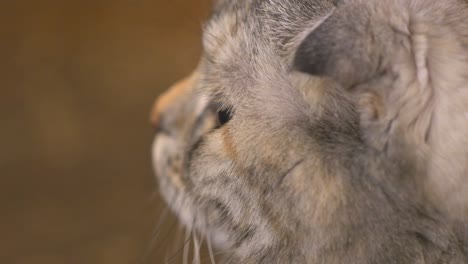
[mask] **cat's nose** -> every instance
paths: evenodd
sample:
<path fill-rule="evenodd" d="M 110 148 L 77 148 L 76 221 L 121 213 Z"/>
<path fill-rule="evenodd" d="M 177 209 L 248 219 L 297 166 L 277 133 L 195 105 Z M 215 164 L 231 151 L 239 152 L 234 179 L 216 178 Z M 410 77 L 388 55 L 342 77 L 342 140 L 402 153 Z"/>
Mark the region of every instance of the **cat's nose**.
<path fill-rule="evenodd" d="M 192 73 L 191 75 L 179 81 L 174 84 L 165 92 L 156 99 L 153 105 L 150 116 L 150 122 L 156 131 L 160 130 L 161 122 L 166 111 L 172 104 L 176 103 L 179 98 L 191 91 L 194 85 L 196 73 Z"/>

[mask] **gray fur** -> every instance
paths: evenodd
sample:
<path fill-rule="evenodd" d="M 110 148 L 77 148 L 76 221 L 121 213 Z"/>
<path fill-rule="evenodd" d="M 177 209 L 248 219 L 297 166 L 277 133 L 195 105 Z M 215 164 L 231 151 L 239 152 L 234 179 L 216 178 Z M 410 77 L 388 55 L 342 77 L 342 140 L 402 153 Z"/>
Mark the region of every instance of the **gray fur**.
<path fill-rule="evenodd" d="M 230 253 L 226 254 L 225 263 L 466 263 L 468 200 L 468 24 L 468 7 L 465 1 L 383 0 L 379 1 L 349 0 L 337 1 L 287 0 L 218 1 L 204 32 L 204 53 L 192 91 L 179 99 L 164 112 L 160 126 L 164 128 L 155 138 L 154 161 L 162 195 L 187 226 L 196 230 Z M 223 126 L 216 125 L 217 108 L 228 108 L 233 117 Z"/>

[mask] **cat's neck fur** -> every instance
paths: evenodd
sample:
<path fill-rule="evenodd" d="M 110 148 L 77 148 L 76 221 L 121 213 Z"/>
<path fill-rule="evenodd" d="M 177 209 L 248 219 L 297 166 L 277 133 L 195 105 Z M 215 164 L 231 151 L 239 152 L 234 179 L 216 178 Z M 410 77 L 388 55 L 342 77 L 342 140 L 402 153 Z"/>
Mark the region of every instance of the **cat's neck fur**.
<path fill-rule="evenodd" d="M 398 16 L 389 18 L 389 23 L 394 31 L 393 43 L 383 45 L 383 48 L 392 50 L 386 58 L 388 65 L 377 78 L 354 88 L 361 101 L 363 131 L 367 131 L 368 140 L 375 147 L 394 155 L 408 151 L 418 163 L 421 170 L 418 175 L 424 175 L 421 181 L 425 195 L 440 208 L 444 208 L 456 221 L 463 221 L 468 215 L 466 204 L 468 197 L 468 181 L 462 179 L 468 176 L 468 136 L 466 132 L 468 128 L 468 25 L 466 21 L 468 11 L 465 6 L 445 5 L 436 1 L 412 1 L 407 10 L 399 12 L 390 12 Z M 395 143 L 403 138 L 405 143 Z"/>

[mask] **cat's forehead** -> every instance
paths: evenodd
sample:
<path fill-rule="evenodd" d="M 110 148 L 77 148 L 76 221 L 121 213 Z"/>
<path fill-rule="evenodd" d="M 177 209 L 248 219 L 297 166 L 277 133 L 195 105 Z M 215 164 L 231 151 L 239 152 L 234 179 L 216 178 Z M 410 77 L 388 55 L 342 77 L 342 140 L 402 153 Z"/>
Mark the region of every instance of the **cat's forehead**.
<path fill-rule="evenodd" d="M 222 1 L 218 3 L 211 18 L 207 23 L 204 29 L 203 40 L 203 62 L 202 72 L 204 76 L 203 85 L 209 94 L 223 94 L 225 99 L 231 95 L 226 95 L 225 90 L 229 89 L 230 94 L 248 94 L 237 89 L 245 89 L 255 84 L 256 79 L 263 78 L 269 73 L 267 70 L 279 63 L 287 64 L 299 40 L 298 36 L 308 28 L 312 28 L 315 22 L 327 14 L 334 6 L 330 0 L 239 0 L 237 1 Z"/>
<path fill-rule="evenodd" d="M 209 20 L 204 27 L 203 41 L 204 53 L 208 56 L 215 56 L 216 51 L 222 49 L 227 42 L 239 42 L 243 36 L 238 34 L 239 27 L 245 28 L 250 23 L 252 23 L 255 18 L 250 15 L 252 11 L 250 7 L 254 4 L 251 0 L 243 0 L 241 1 L 220 1 L 216 3 L 212 14 Z"/>
<path fill-rule="evenodd" d="M 288 44 L 292 37 L 296 35 L 303 30 L 328 13 L 334 8 L 334 1 L 328 0 L 229 0 L 218 2 L 215 6 L 211 17 L 204 29 L 204 40 L 205 48 L 209 51 L 214 48 L 212 44 L 219 44 L 229 40 L 232 41 L 240 40 L 245 41 L 255 38 L 272 39 L 274 43 L 279 48 L 283 45 Z M 241 32 L 236 31 L 240 28 L 244 30 Z M 241 33 L 245 35 L 237 34 Z"/>
<path fill-rule="evenodd" d="M 252 40 L 252 31 L 257 31 L 250 25 L 259 19 L 251 16 L 253 1 L 249 0 L 244 0 L 240 1 L 219 1 L 216 5 L 210 20 L 206 23 L 203 33 L 203 51 L 201 69 L 201 89 L 213 97 L 221 96 L 226 97 L 224 92 L 232 87 L 236 79 L 245 81 L 247 76 L 242 76 L 241 70 L 246 70 L 250 64 L 246 62 L 251 56 L 251 45 L 246 43 L 256 44 Z M 257 41 L 261 41 L 262 37 L 256 37 Z M 241 85 L 239 80 L 236 84 Z"/>

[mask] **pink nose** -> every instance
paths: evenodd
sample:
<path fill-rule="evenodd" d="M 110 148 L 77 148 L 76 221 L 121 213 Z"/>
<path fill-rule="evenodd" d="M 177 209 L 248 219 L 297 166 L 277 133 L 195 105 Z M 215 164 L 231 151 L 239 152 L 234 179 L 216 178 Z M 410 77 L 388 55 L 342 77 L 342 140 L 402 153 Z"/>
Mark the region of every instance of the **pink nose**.
<path fill-rule="evenodd" d="M 177 82 L 173 85 L 165 92 L 156 99 L 152 107 L 150 118 L 150 122 L 154 128 L 158 129 L 161 120 L 161 116 L 162 116 L 166 109 L 176 102 L 179 97 L 190 92 L 194 86 L 194 83 L 196 79 L 196 74 L 194 71 L 190 76 L 183 79 Z"/>

